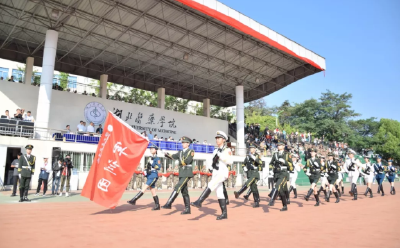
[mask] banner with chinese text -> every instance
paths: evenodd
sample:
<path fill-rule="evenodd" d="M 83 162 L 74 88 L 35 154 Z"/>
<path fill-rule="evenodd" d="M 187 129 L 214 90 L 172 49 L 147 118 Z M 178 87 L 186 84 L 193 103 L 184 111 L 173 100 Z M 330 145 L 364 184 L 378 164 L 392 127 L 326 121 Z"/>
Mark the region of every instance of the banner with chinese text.
<path fill-rule="evenodd" d="M 110 112 L 109 111 L 104 127 L 104 131 L 99 142 L 95 157 L 84 186 L 81 195 L 88 198 L 98 204 L 108 208 L 115 208 L 126 188 L 134 172 L 137 168 L 149 142 L 148 140 L 127 124 Z"/>

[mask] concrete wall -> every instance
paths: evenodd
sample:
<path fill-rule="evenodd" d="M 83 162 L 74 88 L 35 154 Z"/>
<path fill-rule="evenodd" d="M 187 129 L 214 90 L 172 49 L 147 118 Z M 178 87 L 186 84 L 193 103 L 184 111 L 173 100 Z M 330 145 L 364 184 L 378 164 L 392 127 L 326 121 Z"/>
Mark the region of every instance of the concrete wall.
<path fill-rule="evenodd" d="M 214 143 L 214 139 L 216 131 L 221 130 L 228 133 L 228 122 L 223 120 L 208 118 L 200 116 L 196 116 L 168 110 L 116 101 L 66 92 L 52 90 L 52 100 L 50 112 L 49 128 L 63 130 L 67 124 L 71 125 L 71 129 L 75 132 L 80 120 L 86 121 L 88 126 L 90 121 L 104 120 L 104 116 L 108 111 L 115 112 L 120 110 L 122 119 L 131 125 L 134 125 L 138 131 L 142 132 L 145 127 L 148 134 L 151 129 L 153 134 L 157 134 L 159 138 L 172 136 L 176 140 L 183 136 L 187 136 L 201 141 L 206 140 L 210 143 Z M 39 87 L 28 85 L 4 81 L 0 81 L 0 99 L 1 105 L 0 114 L 3 114 L 6 109 L 10 110 L 10 115 L 13 115 L 18 107 L 31 111 L 33 116 L 36 117 L 37 106 Z M 93 111 L 96 106 L 96 116 L 101 116 L 94 118 Z M 149 119 L 153 115 L 154 119 L 152 125 Z M 138 116 L 140 113 L 142 117 L 139 124 Z M 164 116 L 164 124 L 159 120 Z M 175 121 L 173 126 L 167 122 Z"/>

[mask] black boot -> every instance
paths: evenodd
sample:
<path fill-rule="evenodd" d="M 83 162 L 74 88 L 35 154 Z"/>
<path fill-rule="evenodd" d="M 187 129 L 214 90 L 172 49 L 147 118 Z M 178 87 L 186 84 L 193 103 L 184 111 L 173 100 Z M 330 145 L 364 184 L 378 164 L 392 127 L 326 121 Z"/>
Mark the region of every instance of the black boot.
<path fill-rule="evenodd" d="M 382 194 L 380 195 L 384 196 L 383 183 L 382 185 L 381 183 L 380 188 Z"/>
<path fill-rule="evenodd" d="M 367 195 L 369 192 L 370 188 L 368 187 L 367 186 L 366 193 L 365 191 L 364 196 L 368 196 Z"/>
<path fill-rule="evenodd" d="M 167 202 L 164 206 L 161 207 L 164 209 L 171 209 L 171 206 L 173 202 L 174 202 L 178 195 L 178 193 L 174 190 L 170 196 L 170 197 Z"/>
<path fill-rule="evenodd" d="M 226 202 L 226 205 L 229 205 L 229 200 L 227 192 L 225 186 L 223 188 L 224 192 L 223 190 L 225 199 Z"/>
<path fill-rule="evenodd" d="M 245 183 L 245 186 L 244 184 L 240 190 L 236 192 L 235 190 L 234 194 L 236 199 L 238 199 L 241 194 L 247 189 L 247 185 Z"/>
<path fill-rule="evenodd" d="M 274 188 L 271 193 L 272 193 L 270 199 L 269 204 L 267 205 L 271 206 L 274 206 L 275 199 L 277 195 L 277 193 L 278 193 L 276 189 Z"/>
<path fill-rule="evenodd" d="M 254 192 L 253 194 L 254 202 L 253 208 L 258 208 L 259 206 L 259 201 L 260 201 L 259 197 L 258 192 Z"/>
<path fill-rule="evenodd" d="M 317 193 L 319 197 L 321 191 L 323 191 L 323 187 L 321 186 L 319 190 L 318 189 Z"/>
<path fill-rule="evenodd" d="M 316 204 L 313 206 L 319 206 L 320 204 L 319 195 L 318 194 L 314 194 L 316 200 Z"/>
<path fill-rule="evenodd" d="M 293 186 L 290 186 L 289 191 L 289 195 L 294 188 L 293 187 Z"/>
<path fill-rule="evenodd" d="M 393 188 L 393 195 L 397 194 L 396 193 L 394 185 Z"/>
<path fill-rule="evenodd" d="M 27 196 L 28 196 L 28 190 L 25 190 L 24 193 L 25 193 L 24 196 L 24 201 L 29 202 L 31 202 L 31 200 L 29 200 Z"/>
<path fill-rule="evenodd" d="M 290 204 L 290 193 L 287 191 L 285 191 L 286 201 L 287 204 Z"/>
<path fill-rule="evenodd" d="M 271 197 L 273 193 L 273 191 L 276 189 L 274 188 L 273 187 L 271 191 L 268 195 L 268 197 Z"/>
<path fill-rule="evenodd" d="M 374 198 L 373 197 L 372 189 L 370 188 L 369 188 L 370 198 Z"/>
<path fill-rule="evenodd" d="M 157 195 L 153 197 L 154 203 L 155 203 L 155 207 L 152 209 L 153 211 L 156 210 L 160 210 L 160 208 L 159 199 Z"/>
<path fill-rule="evenodd" d="M 326 202 L 329 202 L 330 201 L 331 191 L 329 190 L 328 189 L 327 194 L 326 199 L 325 197 Z"/>
<path fill-rule="evenodd" d="M 218 216 L 216 220 L 228 219 L 227 218 L 227 210 L 226 203 L 225 199 L 218 199 L 218 200 L 222 213 L 220 216 Z"/>
<path fill-rule="evenodd" d="M 340 201 L 340 200 L 338 192 L 334 192 L 334 197 L 335 195 L 336 199 L 335 203 L 339 203 Z"/>
<path fill-rule="evenodd" d="M 190 198 L 188 194 L 187 196 L 183 196 L 184 203 L 185 207 L 184 211 L 181 212 L 182 215 L 189 214 L 191 214 L 190 203 Z"/>
<path fill-rule="evenodd" d="M 312 193 L 313 193 L 313 189 L 310 188 L 307 194 L 304 198 L 307 202 L 308 201 Z"/>
<path fill-rule="evenodd" d="M 295 188 L 293 189 L 294 195 L 295 200 L 297 197 L 297 188 Z"/>
<path fill-rule="evenodd" d="M 250 196 L 252 192 L 251 189 L 251 188 L 250 188 L 244 197 L 247 201 Z"/>
<path fill-rule="evenodd" d="M 141 197 L 143 196 L 143 192 L 141 190 L 138 194 L 129 201 L 126 202 L 130 204 L 132 205 L 135 205 L 137 200 Z"/>
<path fill-rule="evenodd" d="M 378 189 L 377 193 L 380 194 L 381 193 L 380 190 L 381 192 L 380 186 L 382 185 L 378 185 Z"/>
<path fill-rule="evenodd" d="M 287 203 L 285 195 L 281 195 L 281 199 L 283 207 L 283 208 L 279 210 L 281 211 L 287 211 L 288 210 L 287 205 Z"/>
<path fill-rule="evenodd" d="M 206 198 L 208 198 L 211 192 L 211 189 L 207 187 L 206 188 L 202 193 L 198 200 L 194 202 L 191 203 L 191 205 L 198 208 L 202 207 L 202 204 Z"/>
<path fill-rule="evenodd" d="M 391 186 L 390 193 L 392 196 L 393 194 L 393 186 Z"/>
<path fill-rule="evenodd" d="M 24 190 L 22 189 L 18 190 L 20 191 L 20 198 L 19 202 L 23 202 L 24 200 Z"/>
<path fill-rule="evenodd" d="M 353 182 L 351 185 L 351 190 L 349 192 L 350 196 L 353 196 L 354 194 L 354 189 L 355 185 Z"/>
<path fill-rule="evenodd" d="M 327 190 L 325 189 L 323 189 L 324 195 L 324 199 L 328 198 L 327 197 Z"/>
<path fill-rule="evenodd" d="M 341 193 L 343 196 L 344 192 L 344 186 L 341 187 L 342 191 Z"/>
<path fill-rule="evenodd" d="M 355 183 L 354 186 L 353 192 L 354 196 L 353 200 L 357 200 L 358 193 L 357 188 Z"/>

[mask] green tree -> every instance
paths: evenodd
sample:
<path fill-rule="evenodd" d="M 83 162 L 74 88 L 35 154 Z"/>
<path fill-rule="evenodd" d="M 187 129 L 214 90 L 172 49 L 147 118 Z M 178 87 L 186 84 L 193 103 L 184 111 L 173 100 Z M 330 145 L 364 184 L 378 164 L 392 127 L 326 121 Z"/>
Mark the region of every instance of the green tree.
<path fill-rule="evenodd" d="M 374 118 L 363 119 L 357 120 L 350 120 L 348 123 L 349 127 L 352 131 L 349 137 L 348 142 L 350 146 L 358 150 L 372 148 L 376 141 L 376 135 L 378 131 L 381 123 Z"/>
<path fill-rule="evenodd" d="M 224 120 L 226 120 L 230 122 L 232 121 L 234 117 L 231 111 L 225 108 L 218 106 L 211 105 L 210 110 L 210 117 L 213 118 Z"/>
<path fill-rule="evenodd" d="M 69 75 L 68 73 L 60 72 L 59 77 L 60 87 L 64 90 L 68 88 L 68 79 Z"/>
<path fill-rule="evenodd" d="M 374 148 L 377 153 L 382 155 L 386 158 L 392 157 L 394 160 L 399 161 L 400 159 L 400 122 L 394 120 L 381 118 L 380 122 L 380 126 L 378 131 L 376 135 L 376 141 Z"/>
<path fill-rule="evenodd" d="M 245 105 L 244 112 L 245 118 L 248 116 L 252 116 L 253 113 L 256 113 L 260 115 L 271 115 L 276 113 L 277 112 L 277 108 L 271 108 L 267 107 L 267 105 L 264 99 L 265 98 L 262 98 L 254 101 L 252 101 Z"/>
<path fill-rule="evenodd" d="M 165 109 L 173 110 L 179 112 L 186 113 L 188 106 L 188 104 L 189 100 L 184 100 L 186 99 L 179 98 L 172 96 L 167 95 L 166 97 L 165 95 Z"/>

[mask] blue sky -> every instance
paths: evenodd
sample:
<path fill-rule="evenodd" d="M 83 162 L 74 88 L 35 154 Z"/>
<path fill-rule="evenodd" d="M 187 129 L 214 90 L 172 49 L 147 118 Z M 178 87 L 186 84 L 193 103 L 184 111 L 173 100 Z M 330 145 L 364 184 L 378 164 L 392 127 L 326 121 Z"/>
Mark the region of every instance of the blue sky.
<path fill-rule="evenodd" d="M 278 1 L 256 0 L 219 0 L 230 7 L 244 14 L 322 56 L 326 59 L 327 68 L 325 78 L 322 72 L 296 82 L 266 97 L 268 106 L 280 105 L 286 98 L 291 102 L 301 102 L 312 97 L 317 98 L 328 89 L 336 93 L 348 92 L 353 94 L 352 105 L 354 110 L 362 115 L 360 118 L 366 118 L 373 117 L 400 120 L 400 0 L 338 0 L 332 1 L 310 0 L 282 0 Z"/>

